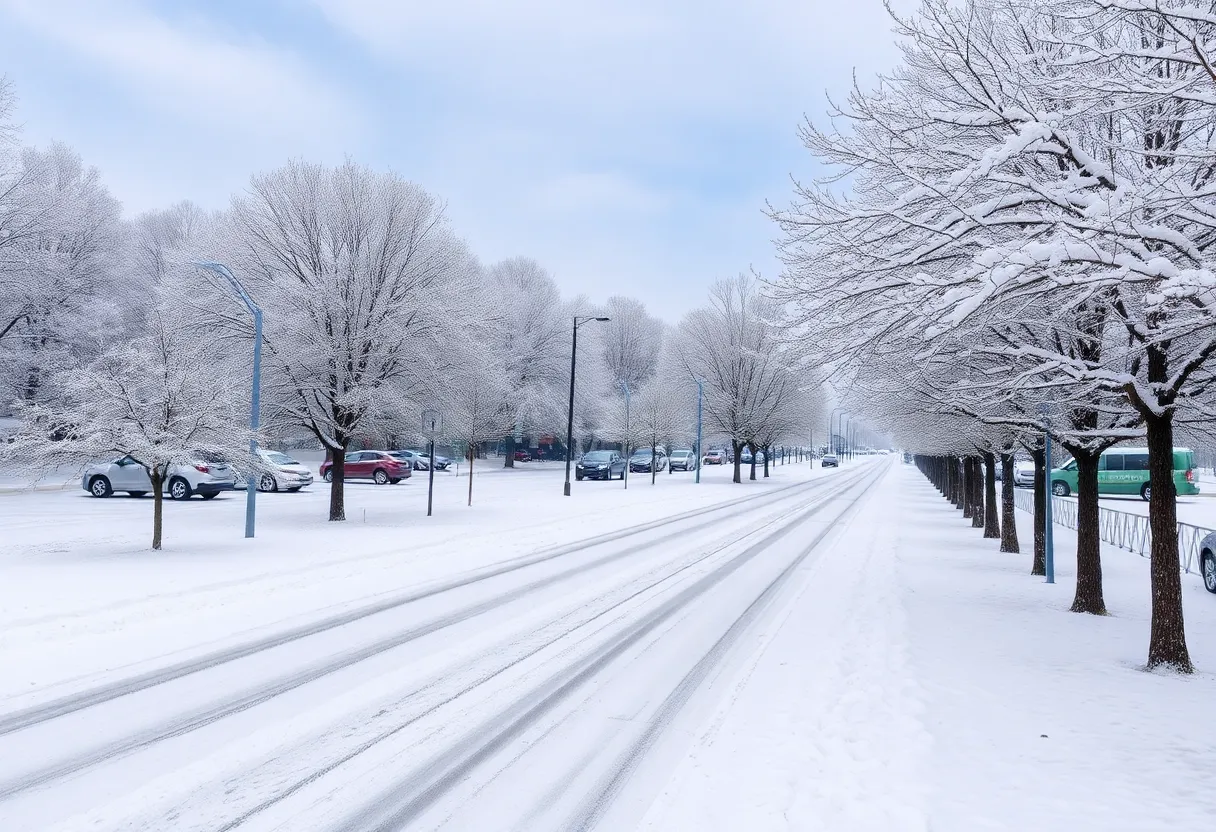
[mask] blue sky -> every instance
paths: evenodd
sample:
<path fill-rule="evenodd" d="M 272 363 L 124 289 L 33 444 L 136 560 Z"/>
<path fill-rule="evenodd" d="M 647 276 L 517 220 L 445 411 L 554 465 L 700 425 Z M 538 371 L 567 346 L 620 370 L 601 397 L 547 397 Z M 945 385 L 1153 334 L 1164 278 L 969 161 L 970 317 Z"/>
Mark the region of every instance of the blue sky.
<path fill-rule="evenodd" d="M 751 4 L 716 0 L 429 0 L 0 0 L 0 71 L 16 84 L 25 141 L 66 141 L 97 167 L 129 215 L 184 199 L 219 209 L 257 173 L 295 156 L 335 163 L 346 157 L 399 171 L 445 199 L 454 225 L 485 262 L 516 254 L 535 257 L 554 273 L 565 294 L 634 294 L 669 321 L 701 302 L 710 281 L 751 268 L 774 274 L 773 227 L 762 213 L 766 199 L 782 205 L 790 196 L 789 176 L 810 177 L 816 172 L 795 131 L 804 114 L 819 119 L 828 93 L 843 97 L 856 70 L 863 81 L 894 63 L 896 52 L 881 0 L 757 0 Z"/>

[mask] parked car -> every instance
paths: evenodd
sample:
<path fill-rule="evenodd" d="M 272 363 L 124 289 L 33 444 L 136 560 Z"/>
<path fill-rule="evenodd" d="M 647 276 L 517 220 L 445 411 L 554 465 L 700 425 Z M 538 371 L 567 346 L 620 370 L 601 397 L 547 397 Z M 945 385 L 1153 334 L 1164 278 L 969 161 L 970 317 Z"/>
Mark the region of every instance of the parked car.
<path fill-rule="evenodd" d="M 576 464 L 575 475 L 577 480 L 590 479 L 624 479 L 625 475 L 626 463 L 621 454 L 615 451 L 600 450 L 588 452 L 581 457 Z"/>
<path fill-rule="evenodd" d="M 1216 532 L 1212 532 L 1203 538 L 1200 544 L 1200 571 L 1206 588 L 1209 592 L 1216 593 Z"/>
<path fill-rule="evenodd" d="M 190 463 L 170 466 L 163 489 L 173 500 L 185 500 L 198 493 L 203 499 L 213 499 L 219 492 L 233 490 L 236 479 L 235 472 L 221 457 L 199 452 Z M 102 498 L 111 496 L 115 491 L 124 491 L 135 497 L 143 497 L 153 489 L 146 469 L 131 456 L 127 455 L 111 462 L 94 465 L 82 474 L 81 487 L 93 496 Z"/>
<path fill-rule="evenodd" d="M 652 460 L 652 455 L 650 449 L 639 449 L 633 453 L 629 460 L 629 471 L 635 473 L 649 473 L 652 469 L 657 472 L 665 470 L 667 463 L 667 457 L 662 449 L 657 449 Z"/>
<path fill-rule="evenodd" d="M 518 462 L 527 462 L 531 461 L 531 455 L 527 450 L 521 449 L 517 449 L 514 453 L 514 460 Z"/>
<path fill-rule="evenodd" d="M 387 452 L 392 456 L 406 465 L 412 470 L 422 471 L 429 469 L 430 461 L 426 455 L 420 452 L 412 450 L 398 450 Z"/>
<path fill-rule="evenodd" d="M 684 471 L 694 470 L 697 466 L 696 454 L 691 450 L 687 449 L 678 449 L 671 452 L 668 462 L 670 471 L 680 470 Z"/>
<path fill-rule="evenodd" d="M 820 466 L 822 468 L 839 468 L 839 460 L 837 456 L 833 454 L 825 454 L 821 457 Z"/>
<path fill-rule="evenodd" d="M 429 465 L 433 465 L 434 469 L 440 471 L 447 470 L 452 462 L 450 458 L 437 454 L 432 458 L 425 450 L 417 449 L 413 449 L 413 453 L 420 455 Z"/>
<path fill-rule="evenodd" d="M 1109 449 L 1101 454 L 1098 464 L 1098 493 L 1114 495 L 1138 495 L 1145 501 L 1150 500 L 1150 493 L 1147 448 L 1128 448 L 1120 447 Z M 1173 478 L 1177 496 L 1192 496 L 1200 493 L 1195 472 L 1193 452 L 1188 449 L 1173 449 Z M 1052 470 L 1050 480 L 1052 493 L 1057 496 L 1066 496 L 1076 492 L 1078 483 L 1077 464 L 1075 458 L 1063 466 Z"/>
<path fill-rule="evenodd" d="M 1013 479 L 1015 487 L 1034 487 L 1035 468 L 1033 463 L 1028 461 L 1017 461 L 1014 466 L 1014 475 Z"/>
<path fill-rule="evenodd" d="M 287 455 L 278 451 L 259 449 L 258 454 L 270 470 L 261 472 L 258 481 L 258 491 L 270 492 L 282 490 L 295 492 L 313 483 L 313 477 L 311 469 Z"/>
<path fill-rule="evenodd" d="M 741 453 L 740 461 L 744 465 L 750 465 L 753 460 L 753 456 L 750 450 L 745 448 Z M 765 454 L 761 451 L 755 454 L 755 463 L 758 465 L 762 465 L 765 460 Z"/>
<path fill-rule="evenodd" d="M 710 450 L 706 452 L 703 460 L 703 464 L 708 465 L 722 465 L 727 463 L 727 455 L 725 451 L 721 450 Z"/>
<path fill-rule="evenodd" d="M 412 470 L 409 464 L 384 451 L 359 451 L 347 453 L 344 458 L 344 479 L 370 479 L 379 484 L 395 484 L 412 475 Z M 320 474 L 326 482 L 333 482 L 332 461 L 327 460 L 321 464 Z"/>

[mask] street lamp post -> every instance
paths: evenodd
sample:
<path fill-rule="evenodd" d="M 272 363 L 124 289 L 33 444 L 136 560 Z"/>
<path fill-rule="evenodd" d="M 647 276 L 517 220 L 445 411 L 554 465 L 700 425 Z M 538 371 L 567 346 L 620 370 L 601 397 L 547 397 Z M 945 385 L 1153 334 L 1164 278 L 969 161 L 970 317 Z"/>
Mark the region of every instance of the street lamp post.
<path fill-rule="evenodd" d="M 629 478 L 629 449 L 631 445 L 630 440 L 630 389 L 627 381 L 622 381 L 621 384 L 624 390 L 625 402 L 625 439 L 623 444 L 623 448 L 625 460 L 625 468 L 623 477 L 624 489 L 627 490 Z"/>
<path fill-rule="evenodd" d="M 696 458 L 695 462 L 696 466 L 695 482 L 699 484 L 701 480 L 701 469 L 703 456 L 702 443 L 702 429 L 703 423 L 702 419 L 703 381 L 698 378 L 694 378 L 698 387 L 697 420 Z"/>
<path fill-rule="evenodd" d="M 233 292 L 244 304 L 253 317 L 254 323 L 254 340 L 250 426 L 252 434 L 250 441 L 250 449 L 251 461 L 256 458 L 257 450 L 256 434 L 260 425 L 260 373 L 263 313 L 261 308 L 255 303 L 237 278 L 225 265 L 215 262 L 196 262 L 194 265 L 223 277 Z M 255 483 L 256 470 L 246 480 L 247 499 L 246 509 L 245 538 L 255 537 L 256 501 L 256 493 L 260 478 Z"/>
<path fill-rule="evenodd" d="M 1053 505 L 1054 496 L 1052 486 L 1051 474 L 1052 468 L 1052 453 L 1050 432 L 1050 424 L 1047 404 L 1042 404 L 1040 408 L 1044 424 L 1044 527 L 1045 583 L 1054 584 Z"/>
<path fill-rule="evenodd" d="M 575 380 L 577 349 L 577 333 L 580 326 L 591 321 L 607 322 L 611 319 L 605 316 L 573 316 L 571 369 L 569 393 L 565 475 L 564 496 L 571 496 L 570 472 L 572 459 L 572 445 L 573 415 L 575 388 Z"/>
<path fill-rule="evenodd" d="M 850 452 L 851 448 L 848 437 L 847 430 L 851 427 L 852 415 L 848 411 L 844 411 L 841 416 L 840 425 L 842 448 L 842 455 L 846 460 L 850 458 Z"/>

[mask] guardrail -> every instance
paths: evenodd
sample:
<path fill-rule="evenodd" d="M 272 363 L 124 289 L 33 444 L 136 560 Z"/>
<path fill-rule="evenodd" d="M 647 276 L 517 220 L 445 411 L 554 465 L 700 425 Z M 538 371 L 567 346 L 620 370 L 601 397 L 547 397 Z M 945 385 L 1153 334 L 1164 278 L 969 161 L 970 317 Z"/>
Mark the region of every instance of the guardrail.
<path fill-rule="evenodd" d="M 1152 536 L 1147 516 L 1099 507 L 1099 536 L 1102 541 L 1145 557 L 1150 557 Z M 1179 522 L 1177 528 L 1180 567 L 1187 573 L 1197 572 L 1201 566 L 1199 544 L 1213 530 L 1185 523 Z M 1076 500 L 1052 496 L 1052 510 L 1054 523 L 1073 530 L 1077 529 L 1077 505 Z M 1015 507 L 1033 514 L 1033 489 L 1016 489 L 1015 494 Z"/>

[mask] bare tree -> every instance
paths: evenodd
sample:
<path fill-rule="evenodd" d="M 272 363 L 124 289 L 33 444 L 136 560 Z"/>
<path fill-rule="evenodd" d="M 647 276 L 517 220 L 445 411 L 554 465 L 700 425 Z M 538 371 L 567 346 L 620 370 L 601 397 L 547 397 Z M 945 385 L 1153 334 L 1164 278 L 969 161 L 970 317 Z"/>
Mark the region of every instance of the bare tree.
<path fill-rule="evenodd" d="M 445 341 L 460 331 L 468 287 L 475 274 L 474 262 L 446 222 L 441 204 L 424 190 L 392 173 L 378 173 L 350 162 L 334 168 L 294 161 L 279 170 L 253 178 L 249 195 L 235 200 L 230 218 L 233 240 L 233 263 L 265 312 L 265 348 L 268 393 L 278 418 L 300 424 L 316 436 L 333 458 L 329 520 L 345 520 L 343 455 L 359 433 L 377 431 L 414 412 L 435 376 Z M 248 334 L 247 316 L 231 304 L 227 325 L 231 330 Z"/>
<path fill-rule="evenodd" d="M 193 464 L 201 453 L 248 461 L 249 431 L 243 428 L 247 400 L 231 381 L 237 374 L 215 356 L 172 302 L 162 301 L 150 317 L 148 332 L 139 338 L 107 347 L 95 359 L 59 372 L 56 380 L 57 395 L 53 401 L 27 404 L 21 409 L 22 424 L 15 441 L 5 454 L 39 472 L 65 467 L 80 468 L 106 455 L 130 456 L 147 471 L 153 498 L 152 549 L 161 549 L 163 491 L 172 465 Z"/>

